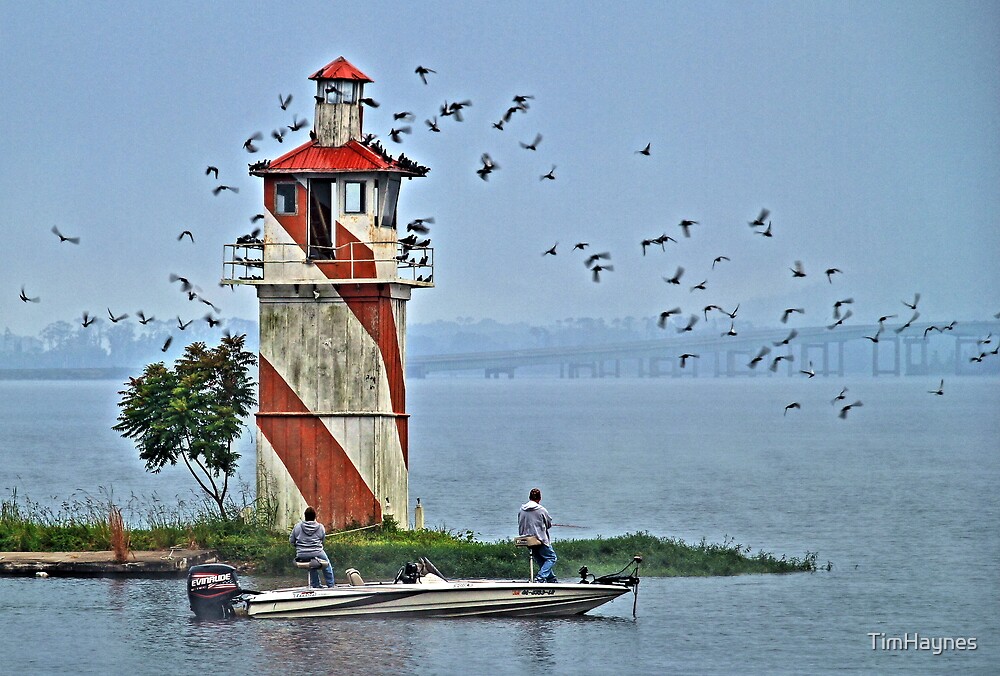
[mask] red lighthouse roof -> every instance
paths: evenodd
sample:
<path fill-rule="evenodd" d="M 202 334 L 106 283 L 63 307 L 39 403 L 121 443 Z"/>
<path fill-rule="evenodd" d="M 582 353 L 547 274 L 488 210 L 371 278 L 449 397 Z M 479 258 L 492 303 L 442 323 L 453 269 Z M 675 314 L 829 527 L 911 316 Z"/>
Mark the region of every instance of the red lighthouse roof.
<path fill-rule="evenodd" d="M 328 79 L 342 79 L 353 80 L 363 82 L 374 82 L 370 78 L 345 59 L 342 55 L 310 76 L 309 79 L 313 80 Z"/>
<path fill-rule="evenodd" d="M 352 139 L 342 146 L 336 147 L 319 146 L 315 141 L 310 141 L 269 162 L 252 167 L 251 173 L 256 175 L 275 174 L 355 172 L 380 171 L 396 172 L 408 175 L 421 176 L 427 173 L 428 169 L 418 165 L 404 156 L 395 159 L 383 152 L 379 152 L 381 148 L 374 148 Z"/>

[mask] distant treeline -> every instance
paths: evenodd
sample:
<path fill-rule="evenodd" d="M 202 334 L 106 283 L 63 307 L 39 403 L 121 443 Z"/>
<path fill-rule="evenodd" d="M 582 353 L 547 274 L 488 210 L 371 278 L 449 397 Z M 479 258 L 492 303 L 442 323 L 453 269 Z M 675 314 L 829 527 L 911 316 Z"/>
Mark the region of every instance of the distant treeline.
<path fill-rule="evenodd" d="M 152 362 L 171 361 L 181 354 L 185 345 L 195 341 L 216 344 L 223 331 L 247 334 L 247 350 L 258 351 L 258 327 L 256 321 L 234 318 L 215 328 L 198 319 L 182 332 L 175 321 L 154 320 L 145 325 L 128 322 L 116 324 L 101 322 L 85 328 L 78 323 L 58 321 L 48 325 L 36 336 L 19 336 L 7 329 L 0 336 L 0 369 L 125 369 L 135 371 Z M 505 323 L 494 320 L 460 317 L 454 320 L 407 325 L 407 355 L 413 357 L 419 356 L 626 343 L 658 339 L 666 335 L 654 319 L 628 317 L 609 320 L 585 317 L 560 319 L 546 325 L 534 325 L 522 322 Z M 954 373 L 954 344 L 932 337 L 927 373 Z M 853 373 L 871 373 L 871 346 L 864 340 L 846 344 L 845 371 Z M 700 324 L 697 330 L 719 335 L 729 328 L 728 319 L 724 322 L 712 318 Z M 975 369 L 978 374 L 997 373 L 1000 362 L 995 361 Z M 168 335 L 174 340 L 166 353 L 161 350 Z M 740 330 L 754 328 L 750 322 L 739 325 Z M 93 374 L 75 377 L 100 377 Z M 782 334 L 785 328 L 776 328 Z"/>
<path fill-rule="evenodd" d="M 175 321 L 154 320 L 145 325 L 128 322 L 113 324 L 100 322 L 85 328 L 78 323 L 59 321 L 49 324 L 35 336 L 17 335 L 7 328 L 0 337 L 0 369 L 139 368 L 154 361 L 170 361 L 181 353 L 184 345 L 195 341 L 216 342 L 223 330 L 248 334 L 247 348 L 255 352 L 258 348 L 258 329 L 256 321 L 228 318 L 223 326 L 213 327 L 198 320 L 181 332 Z M 627 317 L 610 321 L 590 318 L 574 318 L 559 320 L 547 326 L 536 326 L 525 323 L 503 323 L 490 319 L 474 320 L 469 318 L 408 325 L 407 348 L 410 356 L 548 347 L 574 346 L 653 339 L 662 335 L 654 320 Z M 165 354 L 161 349 L 167 336 L 174 336 L 171 348 Z"/>

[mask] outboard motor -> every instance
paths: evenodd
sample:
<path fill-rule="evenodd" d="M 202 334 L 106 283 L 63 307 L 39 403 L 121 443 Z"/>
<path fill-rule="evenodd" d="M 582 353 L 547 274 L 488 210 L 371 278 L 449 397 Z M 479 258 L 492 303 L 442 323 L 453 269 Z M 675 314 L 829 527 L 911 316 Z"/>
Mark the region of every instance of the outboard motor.
<path fill-rule="evenodd" d="M 226 564 L 214 563 L 193 566 L 188 570 L 187 589 L 191 609 L 199 619 L 224 619 L 234 615 L 233 600 L 243 592 L 239 586 L 235 568 Z"/>

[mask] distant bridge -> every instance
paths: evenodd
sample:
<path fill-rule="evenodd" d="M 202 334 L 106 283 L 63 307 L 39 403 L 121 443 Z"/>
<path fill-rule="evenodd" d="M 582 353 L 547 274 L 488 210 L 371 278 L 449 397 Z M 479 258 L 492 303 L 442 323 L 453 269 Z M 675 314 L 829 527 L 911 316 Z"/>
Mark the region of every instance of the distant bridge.
<path fill-rule="evenodd" d="M 784 344 L 792 329 L 778 328 L 742 330 L 736 335 L 674 334 L 662 339 L 611 344 L 523 349 L 489 352 L 415 356 L 407 358 L 407 372 L 411 377 L 422 378 L 434 372 L 481 370 L 487 378 L 505 376 L 511 378 L 519 367 L 558 366 L 560 377 L 576 378 L 584 374 L 593 377 L 621 377 L 624 363 L 634 362 L 636 374 L 641 377 L 697 375 L 707 367 L 715 377 L 767 375 L 782 368 L 792 376 L 812 363 L 816 375 L 844 376 L 844 345 L 853 341 L 864 341 L 871 344 L 871 375 L 923 375 L 929 373 L 928 346 L 932 337 L 938 342 L 942 337 L 953 341 L 952 361 L 955 374 L 973 373 L 978 365 L 971 361 L 986 351 L 983 361 L 1000 358 L 991 354 L 1000 341 L 1000 321 L 957 322 L 951 329 L 940 331 L 929 328 L 945 326 L 941 323 L 916 323 L 897 333 L 903 324 L 885 325 L 876 342 L 870 341 L 879 329 L 878 325 L 842 325 L 830 330 L 827 326 L 796 328 L 797 335 Z M 765 345 L 771 352 L 752 369 L 749 364 Z M 682 369 L 679 357 L 682 353 L 697 354 L 699 358 L 689 358 Z M 772 367 L 774 358 L 780 354 L 786 365 Z"/>

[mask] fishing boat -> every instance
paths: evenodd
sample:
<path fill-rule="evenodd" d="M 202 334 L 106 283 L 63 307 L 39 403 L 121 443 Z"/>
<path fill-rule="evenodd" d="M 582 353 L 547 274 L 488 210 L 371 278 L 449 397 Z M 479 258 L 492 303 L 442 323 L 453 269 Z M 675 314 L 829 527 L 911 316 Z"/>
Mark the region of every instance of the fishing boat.
<path fill-rule="evenodd" d="M 223 564 L 208 564 L 191 567 L 188 576 L 188 594 L 192 611 L 200 618 L 222 618 L 244 615 L 254 618 L 273 618 L 403 616 L 449 617 L 490 616 L 542 617 L 582 614 L 633 591 L 633 615 L 636 605 L 641 557 L 637 556 L 618 573 L 596 577 L 584 567 L 580 569 L 580 580 L 572 583 L 543 583 L 508 580 L 471 579 L 449 580 L 424 556 L 415 563 L 405 563 L 393 581 L 365 582 L 357 570 L 347 570 L 348 582 L 331 587 L 315 588 L 306 586 L 264 591 L 241 590 L 234 567 Z"/>

